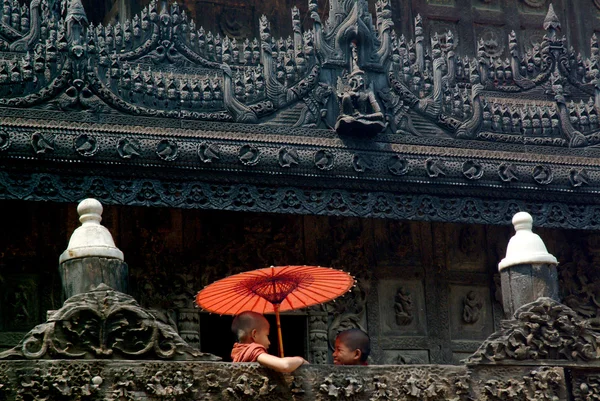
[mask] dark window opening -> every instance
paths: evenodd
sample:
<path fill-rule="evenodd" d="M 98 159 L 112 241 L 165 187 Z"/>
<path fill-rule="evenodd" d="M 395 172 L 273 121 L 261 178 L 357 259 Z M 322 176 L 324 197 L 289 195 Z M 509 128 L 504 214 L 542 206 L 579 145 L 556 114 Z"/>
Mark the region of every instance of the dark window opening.
<path fill-rule="evenodd" d="M 214 354 L 221 357 L 226 362 L 231 362 L 230 353 L 236 338 L 231 331 L 232 316 L 221 316 L 213 314 L 201 313 L 200 323 L 201 325 L 201 351 Z M 285 356 L 301 356 L 308 360 L 307 331 L 307 320 L 305 315 L 281 315 L 282 334 Z M 270 324 L 270 333 L 269 337 L 271 344 L 268 351 L 273 355 L 278 355 L 278 345 L 276 324 L 274 315 L 265 315 Z"/>

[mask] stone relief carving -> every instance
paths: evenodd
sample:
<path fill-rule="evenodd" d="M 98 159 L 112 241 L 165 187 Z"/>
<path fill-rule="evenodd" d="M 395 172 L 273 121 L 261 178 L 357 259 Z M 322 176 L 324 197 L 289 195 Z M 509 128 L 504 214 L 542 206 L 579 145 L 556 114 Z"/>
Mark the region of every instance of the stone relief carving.
<path fill-rule="evenodd" d="M 462 318 L 464 323 L 468 324 L 472 324 L 477 322 L 480 318 L 481 311 L 483 307 L 483 300 L 480 294 L 475 291 L 469 291 L 466 295 L 463 300 L 463 309 Z"/>
<path fill-rule="evenodd" d="M 577 372 L 574 376 L 572 380 L 572 386 L 573 390 L 572 394 L 574 400 L 579 401 L 589 401 L 600 399 L 600 377 L 596 374 L 588 374 L 581 372 Z"/>
<path fill-rule="evenodd" d="M 549 298 L 540 298 L 535 302 L 525 305 L 516 311 L 513 319 L 501 321 L 501 329 L 489 337 L 467 361 L 467 363 L 499 363 L 505 361 L 545 360 L 579 362 L 594 361 L 598 360 L 597 330 L 588 322 L 584 320 L 572 309 Z"/>
<path fill-rule="evenodd" d="M 564 395 L 564 390 L 561 384 L 564 380 L 561 370 L 557 368 L 543 367 L 536 370 L 531 371 L 529 375 L 523 377 L 522 380 L 517 379 L 501 380 L 487 380 L 484 384 L 484 391 L 485 399 L 490 401 L 519 400 L 535 401 L 540 400 L 547 400 L 549 401 L 561 399 Z"/>
<path fill-rule="evenodd" d="M 157 364 L 153 369 L 149 369 L 143 374 L 146 381 L 146 392 L 159 399 L 172 400 L 192 399 L 197 394 L 197 387 L 192 372 L 185 370 L 176 370 L 171 367 L 162 367 Z"/>
<path fill-rule="evenodd" d="M 132 297 L 113 290 L 103 284 L 90 292 L 76 295 L 68 299 L 62 307 L 50 316 L 47 322 L 33 328 L 18 345 L 10 350 L 0 353 L 0 359 L 40 359 L 51 358 L 59 355 L 65 358 L 113 358 L 134 359 L 155 358 L 180 360 L 191 359 L 218 360 L 217 356 L 202 353 L 186 344 L 173 328 L 164 322 L 155 314 L 148 310 L 142 309 Z"/>
<path fill-rule="evenodd" d="M 412 295 L 406 288 L 401 287 L 397 290 L 394 302 L 394 308 L 396 324 L 400 326 L 408 325 L 412 322 L 413 318 L 413 304 Z"/>
<path fill-rule="evenodd" d="M 134 370 L 130 368 L 122 368 L 120 369 L 116 369 L 110 372 L 113 380 L 110 390 L 107 391 L 107 399 L 111 401 L 135 401 L 139 399 L 136 395 L 136 391 L 138 387 L 136 383 L 136 374 Z"/>
<path fill-rule="evenodd" d="M 98 365 L 86 366 L 80 366 L 70 367 L 64 363 L 54 366 L 47 371 L 43 371 L 37 367 L 30 371 L 23 369 L 17 372 L 19 378 L 20 384 L 16 391 L 16 395 L 15 399 L 20 400 L 37 399 L 67 399 L 90 400 L 96 399 L 103 381 L 101 374 L 101 369 Z"/>
<path fill-rule="evenodd" d="M 48 0 L 38 0 L 29 7 L 18 7 L 10 2 L 0 10 L 0 16 L 11 29 L 4 46 L 11 55 L 0 60 L 0 106 L 41 109 L 73 110 L 88 113 L 121 113 L 139 116 L 249 123 L 269 122 L 307 127 L 336 127 L 342 135 L 357 122 L 375 133 L 391 128 L 393 133 L 556 146 L 582 147 L 599 143 L 597 65 L 594 58 L 598 51 L 597 39 L 591 38 L 592 57 L 586 58 L 569 49 L 556 32 L 561 25 L 551 5 L 544 24 L 545 36 L 530 50 L 521 55 L 516 34 L 508 35 L 509 58 L 503 59 L 504 41 L 492 27 L 482 32 L 475 58 L 457 54 L 455 34 L 450 31 L 425 37 L 422 18 L 417 16 L 412 38 L 394 34 L 390 0 L 377 1 L 374 20 L 364 0 L 354 2 L 332 1 L 327 21 L 321 21 L 316 0 L 309 0 L 308 12 L 314 26 L 304 30 L 300 13 L 295 7 L 290 15 L 294 34 L 288 38 L 273 38 L 267 17 L 259 18 L 259 38 L 241 38 L 242 29 L 226 29 L 232 36 L 216 34 L 198 27 L 176 3 L 163 8 L 154 0 L 133 18 L 110 25 L 90 26 L 80 0 L 72 0 L 50 8 Z M 339 115 L 327 113 L 332 81 L 339 81 L 337 93 L 340 99 Z M 40 138 L 34 138 L 36 152 L 52 150 Z M 544 7 L 548 1 L 523 0 L 526 5 L 536 8 Z M 330 82 L 321 82 L 324 69 L 332 76 Z M 385 116 L 378 102 L 379 95 L 385 107 Z M 341 70 L 350 71 L 344 79 Z"/>
<path fill-rule="evenodd" d="M 371 136 L 383 131 L 386 127 L 384 116 L 377 100 L 372 86 L 367 86 L 365 72 L 360 69 L 359 65 L 357 44 L 354 42 L 350 43 L 352 57 L 351 62 L 352 70 L 347 77 L 342 78 L 338 77 L 337 88 L 337 93 L 340 104 L 340 114 L 336 122 L 335 129 L 340 135 L 362 135 Z"/>

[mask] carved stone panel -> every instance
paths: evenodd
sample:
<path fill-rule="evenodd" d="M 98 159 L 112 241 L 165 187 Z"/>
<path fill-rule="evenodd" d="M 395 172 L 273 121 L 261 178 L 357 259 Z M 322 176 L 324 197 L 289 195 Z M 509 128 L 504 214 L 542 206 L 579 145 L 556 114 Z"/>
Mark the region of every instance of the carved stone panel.
<path fill-rule="evenodd" d="M 516 367 L 492 370 L 485 368 L 476 369 L 472 374 L 474 395 L 476 400 L 499 401 L 561 401 L 569 399 L 567 395 L 567 388 L 564 369 L 555 367 Z"/>
<path fill-rule="evenodd" d="M 385 350 L 382 354 L 381 363 L 384 364 L 398 365 L 417 364 L 429 364 L 429 350 Z"/>
<path fill-rule="evenodd" d="M 40 290 L 39 277 L 32 275 L 12 275 L 0 280 L 0 287 L 1 291 L 0 300 L 0 330 L 9 331 L 20 331 L 27 330 L 39 322 L 40 314 Z"/>
<path fill-rule="evenodd" d="M 426 335 L 426 304 L 423 283 L 421 280 L 381 280 L 378 287 L 381 333 L 385 335 L 406 335 L 404 336 Z"/>
<path fill-rule="evenodd" d="M 449 270 L 464 270 L 482 272 L 487 270 L 486 262 L 485 231 L 483 226 L 471 225 L 445 225 L 446 255 L 446 262 Z"/>
<path fill-rule="evenodd" d="M 493 316 L 490 295 L 490 291 L 488 287 L 479 287 L 467 285 L 450 285 L 450 323 L 452 339 L 478 339 L 482 340 L 486 338 L 494 331 Z"/>

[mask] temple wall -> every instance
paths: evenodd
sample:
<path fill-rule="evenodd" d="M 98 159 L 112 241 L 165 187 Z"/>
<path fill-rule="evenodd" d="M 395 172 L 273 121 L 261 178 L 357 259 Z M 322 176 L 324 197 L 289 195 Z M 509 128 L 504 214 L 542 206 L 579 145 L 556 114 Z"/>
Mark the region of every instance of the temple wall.
<path fill-rule="evenodd" d="M 218 329 L 228 336 L 228 322 L 204 315 L 200 321 L 192 303 L 194 294 L 205 285 L 230 274 L 271 265 L 300 264 L 331 266 L 351 271 L 360 281 L 356 292 L 322 308 L 290 315 L 283 334 L 290 338 L 290 349 L 320 363 L 331 362 L 328 347 L 336 332 L 346 327 L 363 327 L 370 332 L 373 342 L 372 362 L 380 364 L 457 363 L 475 351 L 482 341 L 498 327 L 503 312 L 496 264 L 503 257 L 512 231 L 511 227 L 395 221 L 390 220 L 246 213 L 155 208 L 110 206 L 105 208 L 103 222 L 113 235 L 129 266 L 131 294 L 144 306 L 162 310 L 183 328 L 181 321 L 191 316 L 204 332 L 211 332 L 202 345 L 199 330 L 187 340 L 207 351 L 226 357 L 230 346 L 229 339 L 216 342 L 210 326 L 219 324 Z M 13 347 L 29 329 L 45 320 L 46 310 L 58 308 L 63 302 L 58 271 L 58 257 L 65 248 L 69 237 L 78 224 L 74 205 L 2 201 L 3 208 L 22 218 L 19 225 L 13 226 L 6 219 L 1 223 L 0 284 L 3 296 L 0 305 L 0 347 Z M 593 283 L 597 281 L 593 266 L 599 258 L 596 245 L 600 239 L 596 232 L 538 229 L 549 249 L 560 261 L 561 285 L 565 302 L 586 317 L 596 317 Z M 324 333 L 327 339 L 308 341 L 316 332 Z"/>

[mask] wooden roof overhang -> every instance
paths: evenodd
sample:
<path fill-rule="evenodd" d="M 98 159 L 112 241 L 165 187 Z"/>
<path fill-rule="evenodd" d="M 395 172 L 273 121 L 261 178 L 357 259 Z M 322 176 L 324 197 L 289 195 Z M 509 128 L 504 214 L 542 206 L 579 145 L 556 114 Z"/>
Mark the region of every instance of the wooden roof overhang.
<path fill-rule="evenodd" d="M 483 43 L 474 59 L 456 54 L 451 32 L 424 40 L 421 23 L 417 18 L 414 39 L 394 35 L 389 2 L 378 2 L 375 25 L 362 1 L 331 3 L 343 20 L 321 22 L 312 1 L 309 5 L 314 29 L 301 31 L 298 13 L 293 11 L 294 38 L 273 40 L 266 17 L 261 19 L 261 38 L 237 42 L 197 28 L 176 5 L 161 11 L 154 2 L 135 18 L 115 26 L 89 26 L 80 0 L 66 2 L 63 9 L 44 0 L 30 4 L 28 24 L 9 25 L 2 19 L 0 70 L 0 198 L 74 202 L 91 195 L 106 204 L 137 205 L 495 224 L 508 224 L 516 211 L 529 210 L 539 226 L 596 229 L 600 214 L 600 150 L 598 42 L 593 38 L 590 58 L 577 57 L 558 35 L 560 24 L 551 7 L 546 18 L 543 43 L 520 53 L 515 34 L 509 38 L 511 56 L 504 60 L 487 54 Z M 337 100 L 348 91 L 347 80 L 354 63 L 364 71 L 370 84 L 363 90 L 373 92 L 386 117 L 387 128 L 376 136 L 344 135 L 332 128 L 343 113 Z"/>

